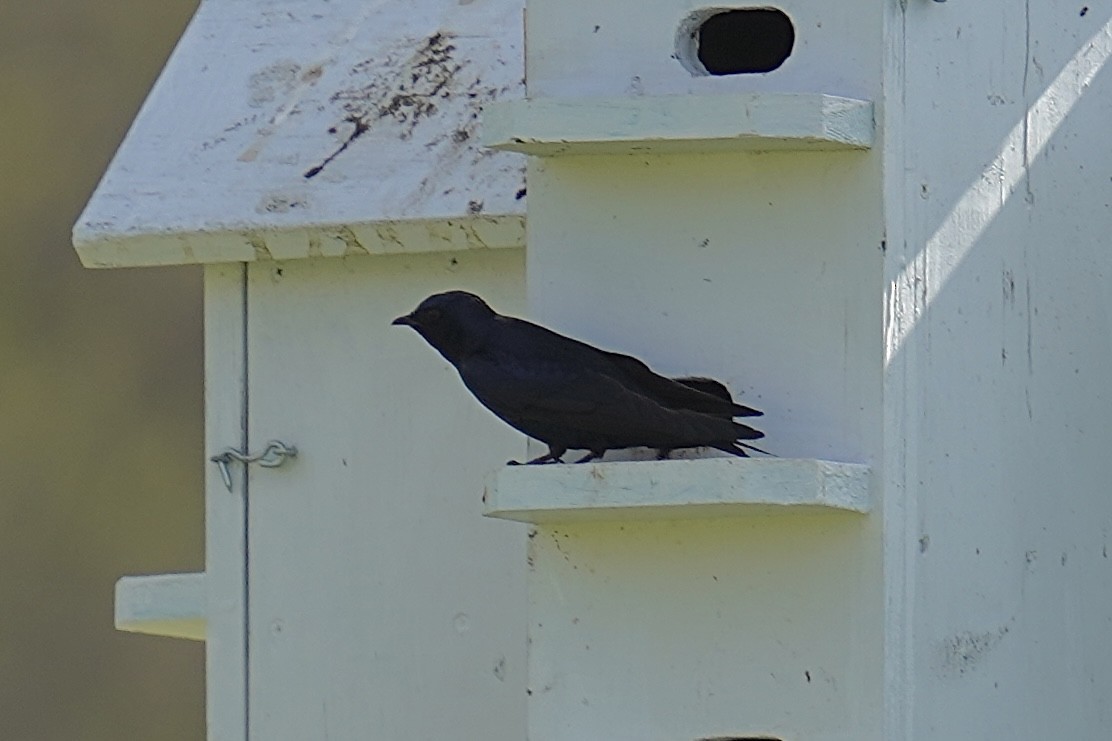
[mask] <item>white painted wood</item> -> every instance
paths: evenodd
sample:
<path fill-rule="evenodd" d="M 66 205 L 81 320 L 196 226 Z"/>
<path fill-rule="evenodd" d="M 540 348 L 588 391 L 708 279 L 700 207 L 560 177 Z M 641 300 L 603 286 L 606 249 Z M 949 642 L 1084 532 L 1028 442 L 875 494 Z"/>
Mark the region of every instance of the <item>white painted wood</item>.
<path fill-rule="evenodd" d="M 464 216 L 443 220 L 386 221 L 358 224 L 333 224 L 294 226 L 287 229 L 258 229 L 233 227 L 216 231 L 148 233 L 103 239 L 75 233 L 74 241 L 85 268 L 107 268 L 202 263 L 249 262 L 294 259 L 522 247 L 525 241 L 525 219 L 523 215 L 499 216 Z"/>
<path fill-rule="evenodd" d="M 741 402 L 764 410 L 762 447 L 784 457 L 871 463 L 881 455 L 882 259 L 881 160 L 869 152 L 799 152 L 540 158 L 530 164 L 529 294 L 532 318 L 605 348 L 637 355 L 662 373 L 707 375 L 724 381 Z M 766 734 L 777 738 L 882 741 L 884 570 L 881 517 L 827 518 L 859 522 L 845 530 L 792 526 L 800 517 L 754 517 L 752 525 L 712 528 L 703 520 L 676 520 L 635 546 L 596 522 L 565 526 L 570 538 L 586 537 L 606 554 L 574 570 L 554 550 L 534 551 L 531 590 L 553 590 L 553 597 L 533 600 L 531 644 L 530 740 L 567 741 L 584 738 L 673 739 Z M 547 628 L 585 618 L 559 606 L 559 593 L 591 612 L 603 627 L 586 635 Z M 706 573 L 717 563 L 731 564 L 737 576 L 728 595 Z M 736 541 L 766 528 L 777 545 L 750 552 Z M 644 557 L 649 541 L 669 537 L 694 550 L 668 547 L 660 559 Z M 690 604 L 707 613 L 691 621 L 684 614 Z M 784 552 L 805 554 L 814 573 Z M 591 568 L 611 576 L 605 581 L 581 575 Z M 741 699 L 737 688 L 760 688 Z"/>
<path fill-rule="evenodd" d="M 523 244 L 523 162 L 517 155 L 487 152 L 478 143 L 478 115 L 483 105 L 501 97 L 520 97 L 523 83 L 521 5 L 517 0 L 414 0 L 406 3 L 356 0 L 309 3 L 300 0 L 204 1 L 74 229 L 74 242 L 85 266 L 96 267 L 280 259 L 328 255 L 517 246 Z"/>
<path fill-rule="evenodd" d="M 591 520 L 622 520 L 707 518 L 784 513 L 799 514 L 819 511 L 867 513 L 871 508 L 868 466 L 816 460 L 710 458 L 697 460 L 612 462 L 575 465 L 505 466 L 490 476 L 484 491 L 487 516 L 532 523 L 575 522 Z"/>
<path fill-rule="evenodd" d="M 276 437 L 299 447 L 298 459 L 281 468 L 250 470 L 250 739 L 522 739 L 525 735 L 525 528 L 482 518 L 481 487 L 485 472 L 524 452 L 523 438 L 476 403 L 451 367 L 412 331 L 389 323 L 435 291 L 461 287 L 475 291 L 506 312 L 522 310 L 524 251 L 493 251 L 298 261 L 250 265 L 250 424 L 252 449 Z"/>
<path fill-rule="evenodd" d="M 879 109 L 878 127 L 882 134 L 880 146 L 885 165 L 882 175 L 882 197 L 886 206 L 884 216 L 888 237 L 884 267 L 884 373 L 881 385 L 885 400 L 881 421 L 884 430 L 881 459 L 877 479 L 883 529 L 883 573 L 886 607 L 883 622 L 883 696 L 880 738 L 913 740 L 912 724 L 915 708 L 915 653 L 910 616 L 914 613 L 915 573 L 920 528 L 914 498 L 907 494 L 917 477 L 918 439 L 907 432 L 924 408 L 922 395 L 915 393 L 921 373 L 929 372 L 916 348 L 909 348 L 896 356 L 890 352 L 892 340 L 902 335 L 908 322 L 921 312 L 922 286 L 911 272 L 901 275 L 907 255 L 905 201 L 916 197 L 913 187 L 909 193 L 906 178 L 906 158 L 915 143 L 907 141 L 903 106 L 886 105 Z M 887 3 L 884 14 L 883 88 L 893 91 L 904 89 L 905 57 L 904 8 Z"/>
<path fill-rule="evenodd" d="M 887 501 L 907 511 L 886 536 L 886 558 L 907 560 L 908 566 L 889 575 L 888 588 L 902 620 L 908 674 L 902 724 L 886 737 L 924 741 L 942 738 L 1015 739 L 1106 738 L 1112 725 L 1112 645 L 1109 641 L 1112 505 L 1106 464 L 1112 400 L 1107 388 L 1112 359 L 1112 258 L 1108 236 L 1112 231 L 1112 151 L 1107 144 L 1112 105 L 1112 5 L 1048 2 L 908 3 L 903 59 L 889 110 L 900 123 L 901 157 L 886 164 L 903 185 L 889 188 L 890 245 L 886 269 L 890 293 L 885 356 L 888 417 L 897 419 L 885 457 Z"/>
<path fill-rule="evenodd" d="M 483 143 L 494 149 L 546 156 L 583 154 L 682 153 L 747 150 L 758 151 L 793 149 L 869 149 L 873 140 L 873 108 L 871 102 L 820 94 L 757 93 L 753 94 L 714 94 L 569 100 L 531 99 L 493 103 L 483 113 Z"/>
<path fill-rule="evenodd" d="M 206 709 L 208 741 L 244 741 L 247 737 L 247 549 L 246 544 L 247 522 L 246 478 L 242 466 L 230 466 L 234 489 L 228 492 L 217 466 L 206 459 L 228 447 L 242 449 L 247 445 L 246 410 L 246 297 L 245 268 L 242 264 L 208 265 L 204 268 L 205 384 L 205 459 L 198 464 L 205 466 L 206 618 Z"/>
<path fill-rule="evenodd" d="M 805 0 L 779 0 L 774 3 L 697 3 L 690 0 L 609 0 L 605 2 L 529 0 L 526 20 L 528 93 L 531 98 L 575 99 L 587 97 L 620 97 L 752 93 L 823 93 L 865 100 L 881 100 L 875 83 L 883 39 L 880 15 L 884 8 L 873 0 L 839 0 L 837 13 L 831 12 L 830 4 Z M 693 75 L 679 59 L 686 45 L 676 37 L 688 16 L 716 7 L 774 6 L 789 15 L 797 34 L 793 52 L 779 69 L 769 73 L 722 76 Z"/>
<path fill-rule="evenodd" d="M 661 373 L 706 375 L 724 381 L 741 402 L 764 410 L 762 446 L 784 458 L 853 461 L 869 467 L 866 491 L 875 492 L 883 471 L 883 351 L 885 230 L 883 128 L 877 127 L 875 147 L 862 151 L 783 151 L 649 152 L 534 158 L 529 165 L 529 297 L 531 318 L 602 347 L 639 356 Z M 743 737 L 837 741 L 889 741 L 885 734 L 885 491 L 872 514 L 835 516 L 816 509 L 790 516 L 767 516 L 773 505 L 738 504 L 724 517 L 543 521 L 530 542 L 529 739 L 533 741 L 608 739 L 647 741 Z M 721 96 L 709 109 L 726 118 L 696 123 L 697 107 L 676 113 L 677 132 L 738 125 L 731 99 L 814 101 L 813 92 L 883 103 L 885 4 L 785 2 L 798 32 L 794 55 L 775 73 L 724 78 L 694 77 L 670 55 L 677 27 L 694 6 L 675 0 L 600 3 L 532 1 L 527 12 L 528 97 L 534 101 L 593 101 L 600 109 L 624 95 L 629 110 L 642 110 L 674 95 Z M 729 489 L 699 461 L 660 464 L 682 494 L 698 503 Z M 814 478 L 760 488 L 770 500 L 806 501 L 817 492 Z M 651 480 L 640 480 L 627 492 L 598 486 L 607 508 L 625 498 L 657 503 Z M 541 474 L 512 491 L 532 502 L 566 497 Z M 620 463 L 619 483 L 644 463 Z M 559 113 L 574 138 L 580 124 Z"/>
<path fill-rule="evenodd" d="M 812 515 L 627 522 L 599 522 L 539 525 L 530 540 L 529 739 L 609 739 L 663 741 L 730 738 L 813 739 L 844 741 L 878 738 L 876 692 L 869 670 L 880 660 L 881 610 L 860 608 L 882 601 L 882 585 L 871 565 L 879 554 L 861 545 L 876 538 L 876 517 Z"/>
<path fill-rule="evenodd" d="M 780 456 L 870 463 L 877 454 L 881 367 L 881 247 L 885 237 L 879 203 L 879 162 L 872 152 L 786 152 L 674 156 L 537 158 L 530 168 L 530 193 L 543 193 L 541 206 L 530 204 L 529 289 L 532 319 L 607 349 L 642 357 L 655 370 L 670 375 L 707 375 L 725 382 L 741 402 L 765 411 L 758 426 L 769 435 L 760 445 Z"/>
<path fill-rule="evenodd" d="M 115 628 L 122 631 L 198 640 L 205 640 L 205 589 L 203 572 L 120 577 L 116 584 L 115 607 Z"/>

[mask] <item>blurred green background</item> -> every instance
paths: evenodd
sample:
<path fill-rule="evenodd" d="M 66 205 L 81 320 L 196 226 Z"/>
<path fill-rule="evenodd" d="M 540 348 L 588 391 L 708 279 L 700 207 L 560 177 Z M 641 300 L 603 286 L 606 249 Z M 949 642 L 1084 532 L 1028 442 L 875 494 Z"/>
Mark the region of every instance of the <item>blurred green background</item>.
<path fill-rule="evenodd" d="M 203 503 L 201 277 L 197 268 L 92 271 L 82 268 L 70 244 L 70 229 L 197 4 L 197 0 L 3 0 L 0 4 L 0 530 L 0 739 L 7 741 L 71 739 L 204 739 L 203 643 L 116 633 L 113 628 L 113 586 L 119 575 L 203 569 Z"/>

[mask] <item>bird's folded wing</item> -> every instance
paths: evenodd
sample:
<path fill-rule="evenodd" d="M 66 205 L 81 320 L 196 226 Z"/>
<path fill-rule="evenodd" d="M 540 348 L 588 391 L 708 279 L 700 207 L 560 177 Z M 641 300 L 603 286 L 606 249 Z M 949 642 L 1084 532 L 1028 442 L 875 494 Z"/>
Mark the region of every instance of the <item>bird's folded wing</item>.
<path fill-rule="evenodd" d="M 710 393 L 700 388 L 659 375 L 638 359 L 624 354 L 605 351 L 599 351 L 612 363 L 616 373 L 620 374 L 627 385 L 635 388 L 641 393 L 655 400 L 663 406 L 676 409 L 684 409 L 709 414 L 736 416 L 762 416 L 762 412 Z"/>
<path fill-rule="evenodd" d="M 506 347 L 527 353 L 532 360 L 547 365 L 562 365 L 584 369 L 591 369 L 611 377 L 627 389 L 648 398 L 663 407 L 729 417 L 762 416 L 761 411 L 733 402 L 727 392 L 725 397 L 669 379 L 654 372 L 642 361 L 632 356 L 604 350 L 523 320 L 502 317 L 501 328 Z"/>
<path fill-rule="evenodd" d="M 478 399 L 498 414 L 506 413 L 529 416 L 552 414 L 591 414 L 599 406 L 600 394 L 588 375 L 577 368 L 535 364 L 526 366 L 505 360 L 475 359 L 460 366 L 461 378 Z"/>
<path fill-rule="evenodd" d="M 646 428 L 656 428 L 668 424 L 661 419 L 668 412 L 652 401 L 627 388 L 608 376 L 590 371 L 581 373 L 547 384 L 544 393 L 538 393 L 537 388 L 521 389 L 521 395 L 516 397 L 513 410 L 522 424 L 534 424 L 560 429 L 563 433 L 574 432 L 602 438 L 623 437 L 643 433 Z"/>
<path fill-rule="evenodd" d="M 651 447 L 686 447 L 711 439 L 731 440 L 738 436 L 749 437 L 751 429 L 728 420 L 688 410 L 667 408 L 611 376 L 593 369 L 563 364 L 535 364 L 525 367 L 508 363 L 468 361 L 461 369 L 461 377 L 479 400 L 498 416 L 528 435 L 547 442 L 555 440 L 587 448 L 626 447 L 640 445 Z"/>

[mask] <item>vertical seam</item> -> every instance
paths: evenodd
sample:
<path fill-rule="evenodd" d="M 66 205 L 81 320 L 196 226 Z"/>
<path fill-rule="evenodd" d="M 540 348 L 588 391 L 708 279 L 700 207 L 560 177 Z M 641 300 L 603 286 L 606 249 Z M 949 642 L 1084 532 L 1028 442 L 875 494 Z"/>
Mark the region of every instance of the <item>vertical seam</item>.
<path fill-rule="evenodd" d="M 249 466 L 243 465 L 242 469 L 244 561 L 243 566 L 243 614 L 244 708 L 244 741 L 250 741 L 251 714 L 251 693 L 250 574 L 250 531 Z M 241 450 L 250 451 L 250 443 L 249 414 L 250 410 L 249 333 L 249 298 L 248 263 L 242 263 L 241 302 L 241 343 L 242 364 L 241 393 Z"/>

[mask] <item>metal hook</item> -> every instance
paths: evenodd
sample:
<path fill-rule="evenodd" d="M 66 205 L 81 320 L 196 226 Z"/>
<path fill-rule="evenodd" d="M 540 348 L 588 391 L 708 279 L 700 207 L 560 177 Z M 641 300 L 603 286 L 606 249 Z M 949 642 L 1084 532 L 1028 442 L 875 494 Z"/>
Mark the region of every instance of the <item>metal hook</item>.
<path fill-rule="evenodd" d="M 262 451 L 254 454 L 241 452 L 237 449 L 229 447 L 217 454 L 210 457 L 210 460 L 218 465 L 222 479 L 228 491 L 232 491 L 233 486 L 229 466 L 232 461 L 237 461 L 244 464 L 257 463 L 262 467 L 273 468 L 281 466 L 287 459 L 296 457 L 298 452 L 296 446 L 288 445 L 278 440 L 269 440 Z"/>

